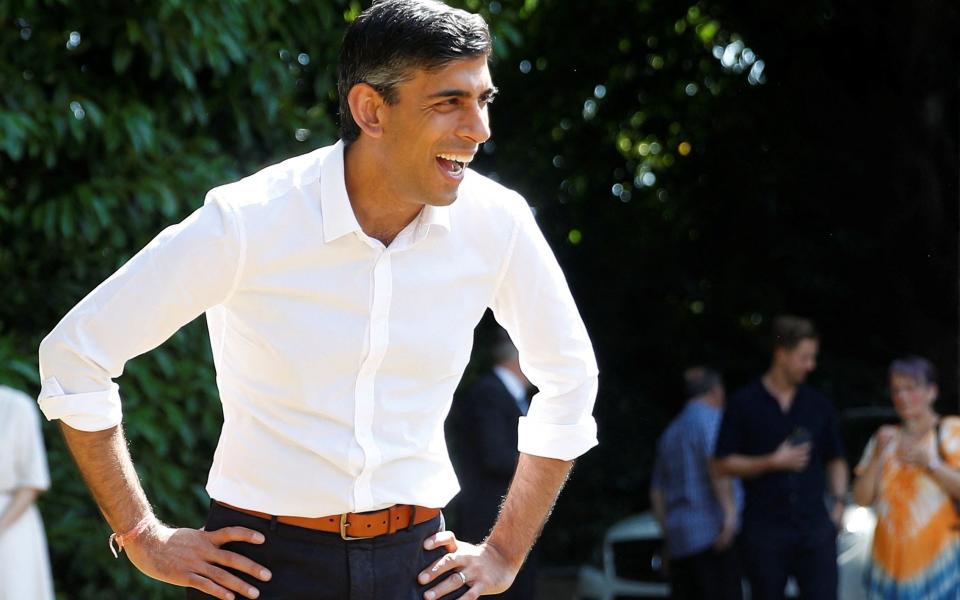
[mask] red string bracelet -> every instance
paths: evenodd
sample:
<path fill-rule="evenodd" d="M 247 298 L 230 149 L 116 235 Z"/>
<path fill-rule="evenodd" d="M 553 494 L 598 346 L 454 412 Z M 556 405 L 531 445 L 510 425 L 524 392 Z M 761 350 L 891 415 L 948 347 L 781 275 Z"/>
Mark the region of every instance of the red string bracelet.
<path fill-rule="evenodd" d="M 130 530 L 122 534 L 112 533 L 109 537 L 108 544 L 114 558 L 118 558 L 124 547 L 127 543 L 132 541 L 138 537 L 147 527 L 150 523 L 152 516 L 147 516 L 140 521 Z"/>

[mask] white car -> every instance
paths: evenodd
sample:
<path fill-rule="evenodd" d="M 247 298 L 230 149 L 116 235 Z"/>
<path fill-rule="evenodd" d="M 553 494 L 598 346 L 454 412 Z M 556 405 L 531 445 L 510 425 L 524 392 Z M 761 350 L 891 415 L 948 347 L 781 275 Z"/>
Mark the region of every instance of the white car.
<path fill-rule="evenodd" d="M 577 597 L 582 600 L 621 600 L 641 598 L 666 598 L 670 596 L 670 587 L 664 572 L 663 543 L 660 527 L 650 512 L 627 517 L 610 527 L 604 536 L 600 556 L 601 565 L 584 565 L 578 572 Z M 865 598 L 862 580 L 863 570 L 869 556 L 876 519 L 872 509 L 849 504 L 843 514 L 843 528 L 838 538 L 839 600 L 861 600 Z M 798 597 L 796 583 L 791 579 L 786 586 L 787 597 Z M 744 599 L 749 600 L 749 586 L 744 583 Z"/>

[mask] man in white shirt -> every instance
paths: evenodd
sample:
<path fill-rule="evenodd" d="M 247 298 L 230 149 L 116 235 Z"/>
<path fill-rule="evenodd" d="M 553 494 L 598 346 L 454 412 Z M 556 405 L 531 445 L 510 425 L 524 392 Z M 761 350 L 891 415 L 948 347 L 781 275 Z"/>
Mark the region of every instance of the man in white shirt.
<path fill-rule="evenodd" d="M 111 538 L 146 575 L 194 590 L 187 597 L 247 598 L 475 598 L 507 589 L 540 531 L 575 458 L 597 443 L 592 412 L 598 373 L 589 340 L 561 271 L 521 196 L 465 168 L 490 133 L 486 108 L 495 92 L 487 65 L 491 38 L 482 18 L 429 0 L 386 0 L 365 11 L 347 30 L 340 57 L 341 141 L 209 192 L 203 208 L 165 231 L 74 308 L 40 345 L 41 408 L 48 419 L 60 419 L 69 447 L 115 535 Z M 207 316 L 225 422 L 206 488 L 215 503 L 205 530 L 169 527 L 156 519 L 138 481 L 123 438 L 119 392 L 114 382 L 128 359 L 151 350 L 202 312 Z M 473 329 L 488 306 L 518 346 L 524 372 L 540 391 L 519 426 L 519 462 L 508 497 L 489 538 L 468 543 L 443 530 L 439 510 L 459 489 L 446 452 L 442 426 L 454 389 L 469 359 Z"/>

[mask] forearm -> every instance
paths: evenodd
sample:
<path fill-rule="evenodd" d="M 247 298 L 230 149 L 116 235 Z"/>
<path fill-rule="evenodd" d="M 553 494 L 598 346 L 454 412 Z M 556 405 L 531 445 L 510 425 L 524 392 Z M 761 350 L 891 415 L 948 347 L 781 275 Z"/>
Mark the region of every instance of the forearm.
<path fill-rule="evenodd" d="M 852 495 L 854 502 L 862 506 L 868 506 L 872 505 L 876 498 L 878 490 L 878 486 L 882 464 L 879 460 L 872 460 L 857 476 L 854 481 L 852 488 Z"/>
<path fill-rule="evenodd" d="M 826 466 L 828 478 L 829 492 L 836 498 L 841 498 L 846 495 L 848 488 L 848 469 L 846 461 L 842 457 L 829 461 Z"/>
<path fill-rule="evenodd" d="M 0 516 L 0 534 L 7 530 L 11 525 L 17 521 L 36 499 L 40 491 L 34 488 L 25 488 L 20 488 L 15 491 L 11 500 L 3 512 Z"/>
<path fill-rule="evenodd" d="M 518 569 L 522 564 L 527 554 L 539 535 L 571 470 L 573 462 L 546 458 L 521 453 L 514 478 L 496 523 L 486 543 L 498 551 L 510 565 Z"/>
<path fill-rule="evenodd" d="M 122 533 L 134 528 L 141 520 L 152 515 L 152 510 L 141 487 L 120 426 L 101 431 L 89 432 L 77 430 L 61 422 L 61 428 L 70 451 L 97 504 L 113 531 Z"/>
<path fill-rule="evenodd" d="M 944 490 L 948 494 L 954 499 L 960 499 L 960 472 L 941 462 L 927 470 L 930 474 Z"/>
<path fill-rule="evenodd" d="M 774 470 L 773 462 L 770 455 L 751 456 L 735 454 L 731 454 L 722 458 L 711 460 L 712 469 L 718 476 L 725 477 L 735 477 L 743 479 L 747 479 L 759 476 Z"/>
<path fill-rule="evenodd" d="M 709 470 L 709 475 L 711 483 L 715 496 L 723 511 L 725 520 L 736 519 L 736 507 L 734 499 L 733 486 L 733 478 L 721 475 L 711 462 Z"/>
<path fill-rule="evenodd" d="M 650 494 L 651 510 L 655 518 L 662 528 L 665 526 L 666 511 L 665 504 L 665 499 L 662 491 L 656 488 L 651 488 Z"/>

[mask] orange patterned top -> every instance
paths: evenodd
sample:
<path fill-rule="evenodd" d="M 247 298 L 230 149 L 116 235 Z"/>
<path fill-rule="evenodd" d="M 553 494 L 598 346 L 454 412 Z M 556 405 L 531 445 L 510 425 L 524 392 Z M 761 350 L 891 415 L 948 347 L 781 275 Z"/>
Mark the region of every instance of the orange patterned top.
<path fill-rule="evenodd" d="M 887 459 L 881 470 L 878 495 L 874 503 L 877 519 L 872 555 L 874 569 L 879 568 L 891 582 L 905 582 L 921 578 L 925 572 L 943 561 L 945 553 L 956 553 L 958 515 L 950 497 L 924 468 L 900 461 L 897 451 L 899 435 L 884 449 Z M 946 464 L 954 468 L 960 468 L 960 417 L 943 417 L 940 428 L 942 454 Z M 858 474 L 866 468 L 875 453 L 875 436 L 872 436 L 856 469 Z M 929 433 L 922 443 L 930 444 L 932 452 L 937 453 L 936 431 Z"/>

